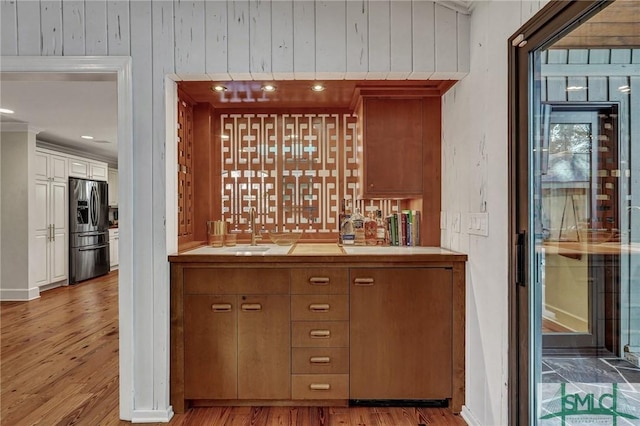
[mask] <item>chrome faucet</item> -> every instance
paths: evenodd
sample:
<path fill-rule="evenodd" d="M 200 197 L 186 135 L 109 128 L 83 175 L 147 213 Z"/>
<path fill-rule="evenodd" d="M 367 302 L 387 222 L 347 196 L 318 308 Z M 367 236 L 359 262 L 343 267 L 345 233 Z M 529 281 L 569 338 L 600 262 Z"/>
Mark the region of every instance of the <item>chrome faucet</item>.
<path fill-rule="evenodd" d="M 256 212 L 256 208 L 252 206 L 249 210 L 249 220 L 251 228 L 251 241 L 250 245 L 252 246 L 256 246 L 257 244 L 257 240 L 261 240 L 262 238 L 259 231 L 256 232 L 256 225 L 255 220 Z"/>

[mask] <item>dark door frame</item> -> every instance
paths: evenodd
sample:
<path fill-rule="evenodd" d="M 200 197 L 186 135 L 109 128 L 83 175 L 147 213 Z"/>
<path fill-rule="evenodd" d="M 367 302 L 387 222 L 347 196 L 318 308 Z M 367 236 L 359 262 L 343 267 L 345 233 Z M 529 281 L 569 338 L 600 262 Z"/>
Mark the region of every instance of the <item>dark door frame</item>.
<path fill-rule="evenodd" d="M 531 394 L 530 387 L 533 382 L 534 373 L 532 363 L 533 348 L 529 331 L 531 307 L 528 263 L 531 232 L 528 223 L 528 193 L 529 181 L 528 176 L 529 106 L 531 102 L 529 75 L 532 70 L 531 53 L 540 48 L 562 37 L 566 32 L 598 10 L 607 6 L 611 2 L 600 0 L 574 0 L 570 1 L 552 1 L 544 7 L 512 36 L 508 40 L 508 116 L 509 200 L 509 301 L 509 425 L 529 425 L 532 411 L 529 403 Z"/>

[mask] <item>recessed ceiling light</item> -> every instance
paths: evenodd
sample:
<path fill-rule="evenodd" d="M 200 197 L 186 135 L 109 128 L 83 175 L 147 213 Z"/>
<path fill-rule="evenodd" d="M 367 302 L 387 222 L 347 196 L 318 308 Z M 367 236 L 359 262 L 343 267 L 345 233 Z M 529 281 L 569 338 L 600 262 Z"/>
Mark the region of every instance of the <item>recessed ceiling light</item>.
<path fill-rule="evenodd" d="M 276 88 L 274 85 L 268 84 L 264 84 L 261 89 L 266 92 L 272 92 L 276 90 Z"/>
<path fill-rule="evenodd" d="M 219 92 L 223 92 L 227 91 L 227 87 L 226 87 L 222 85 L 214 85 L 211 89 L 212 91 Z"/>
<path fill-rule="evenodd" d="M 14 114 L 14 111 L 9 109 L 1 108 L 0 109 L 0 113 L 7 114 Z"/>
<path fill-rule="evenodd" d="M 81 138 L 91 140 L 95 138 L 92 136 L 84 135 L 82 136 L 81 137 Z"/>
<path fill-rule="evenodd" d="M 314 84 L 311 88 L 312 90 L 316 92 L 320 92 L 325 90 L 325 87 L 321 84 Z"/>

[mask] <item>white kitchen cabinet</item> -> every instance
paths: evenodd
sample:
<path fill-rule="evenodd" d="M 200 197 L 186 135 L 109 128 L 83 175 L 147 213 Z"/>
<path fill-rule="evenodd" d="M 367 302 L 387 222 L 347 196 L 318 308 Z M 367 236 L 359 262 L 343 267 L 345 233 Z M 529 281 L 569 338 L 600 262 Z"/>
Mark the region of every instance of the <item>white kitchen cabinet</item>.
<path fill-rule="evenodd" d="M 68 157 L 68 170 L 69 176 L 96 180 L 107 181 L 107 172 L 108 168 L 107 163 L 93 161 L 76 157 Z"/>
<path fill-rule="evenodd" d="M 118 268 L 119 260 L 119 249 L 118 245 L 119 237 L 119 232 L 118 228 L 109 228 L 109 236 L 110 258 L 110 269 L 113 270 Z"/>
<path fill-rule="evenodd" d="M 37 149 L 35 155 L 35 199 L 34 248 L 37 254 L 38 263 L 32 268 L 35 272 L 37 286 L 45 286 L 68 279 L 68 164 L 67 157 L 58 153 L 44 149 Z"/>
<path fill-rule="evenodd" d="M 68 177 L 67 166 L 67 158 L 63 156 L 55 154 L 46 150 L 36 150 L 35 159 L 35 178 L 37 179 L 51 181 L 66 182 Z"/>
<path fill-rule="evenodd" d="M 62 182 L 36 179 L 35 188 L 36 201 L 35 206 L 35 222 L 34 243 L 38 261 L 34 267 L 37 286 L 44 286 L 65 280 L 68 276 L 68 208 L 67 181 Z"/>
<path fill-rule="evenodd" d="M 95 180 L 108 181 L 108 171 L 107 173 L 108 168 L 106 163 L 90 162 L 89 166 L 90 174 L 90 178 Z"/>
<path fill-rule="evenodd" d="M 110 168 L 108 170 L 108 200 L 109 206 L 117 207 L 118 203 L 118 170 Z"/>

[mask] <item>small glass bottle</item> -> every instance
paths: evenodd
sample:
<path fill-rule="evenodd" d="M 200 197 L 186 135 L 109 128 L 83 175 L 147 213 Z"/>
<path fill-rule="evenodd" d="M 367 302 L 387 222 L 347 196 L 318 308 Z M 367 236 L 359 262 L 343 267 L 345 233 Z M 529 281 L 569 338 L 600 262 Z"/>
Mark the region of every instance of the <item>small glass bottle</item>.
<path fill-rule="evenodd" d="M 387 242 L 387 231 L 384 219 L 382 218 L 382 214 L 381 210 L 377 210 L 376 215 L 376 224 L 377 228 L 376 231 L 376 235 L 377 245 L 384 246 Z"/>
<path fill-rule="evenodd" d="M 344 210 L 344 214 L 341 214 L 340 221 L 340 243 L 343 245 L 354 245 L 355 241 L 355 234 L 351 212 L 349 205 L 347 204 Z"/>
<path fill-rule="evenodd" d="M 365 242 L 367 246 L 372 246 L 377 244 L 377 222 L 373 218 L 371 212 L 364 220 Z"/>
<path fill-rule="evenodd" d="M 352 219 L 353 227 L 355 235 L 355 240 L 354 244 L 358 246 L 363 246 L 366 244 L 365 241 L 364 216 L 360 212 L 358 208 L 356 208 L 354 213 L 351 218 Z"/>

